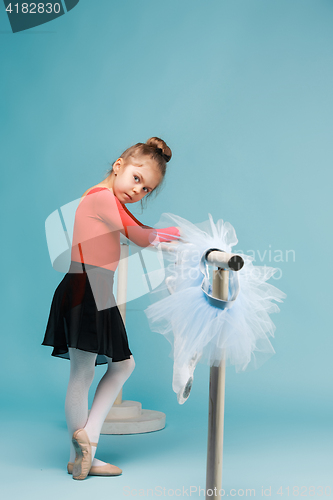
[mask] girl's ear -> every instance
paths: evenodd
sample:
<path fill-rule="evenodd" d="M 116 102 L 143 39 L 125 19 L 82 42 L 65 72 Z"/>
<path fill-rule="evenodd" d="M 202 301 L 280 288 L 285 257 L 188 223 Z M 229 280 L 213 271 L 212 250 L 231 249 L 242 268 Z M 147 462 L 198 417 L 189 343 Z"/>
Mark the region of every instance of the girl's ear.
<path fill-rule="evenodd" d="M 115 173 L 116 175 L 119 171 L 119 170 L 123 164 L 123 160 L 122 158 L 118 158 L 114 163 L 113 166 L 113 170 Z"/>

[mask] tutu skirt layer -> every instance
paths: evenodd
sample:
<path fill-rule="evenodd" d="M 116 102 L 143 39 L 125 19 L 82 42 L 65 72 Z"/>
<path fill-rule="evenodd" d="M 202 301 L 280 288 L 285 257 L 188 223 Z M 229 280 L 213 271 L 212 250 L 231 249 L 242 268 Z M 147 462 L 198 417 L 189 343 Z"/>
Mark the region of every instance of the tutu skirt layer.
<path fill-rule="evenodd" d="M 164 214 L 158 223 L 179 226 L 183 240 L 164 248 L 163 256 L 165 261 L 165 282 L 151 293 L 151 298 L 156 301 L 145 310 L 146 315 L 151 329 L 165 336 L 172 346 L 171 356 L 174 360 L 173 389 L 178 395 L 183 393 L 184 386 L 191 377 L 198 361 L 213 366 L 219 366 L 223 359 L 227 365 L 234 365 L 237 372 L 258 368 L 275 353 L 269 337 L 274 337 L 275 326 L 270 317 L 271 313 L 279 311 L 279 307 L 273 301 L 281 302 L 286 296 L 283 292 L 267 281 L 277 270 L 271 267 L 253 265 L 251 257 L 240 253 L 245 265 L 236 273 L 240 291 L 232 304 L 232 284 L 236 271 L 229 270 L 229 308 L 213 307 L 206 297 L 201 286 L 204 276 L 200 266 L 201 259 L 209 249 L 217 249 L 230 253 L 232 248 L 238 241 L 233 226 L 220 219 L 215 225 L 209 213 L 209 221 L 196 225 L 173 214 Z M 185 401 L 181 395 L 179 402 Z"/>
<path fill-rule="evenodd" d="M 179 366 L 187 365 L 196 353 L 201 353 L 200 362 L 213 366 L 218 366 L 223 358 L 227 365 L 234 365 L 237 372 L 247 369 L 256 369 L 275 353 L 275 351 L 268 337 L 274 337 L 275 326 L 270 317 L 270 313 L 279 311 L 278 306 L 270 301 L 273 291 L 275 300 L 280 299 L 276 288 L 269 284 L 264 283 L 264 269 L 258 269 L 255 275 L 256 293 L 252 292 L 245 273 L 241 273 L 240 280 L 243 288 L 232 308 L 223 310 L 212 306 L 205 298 L 200 286 L 190 286 L 186 289 L 180 290 L 149 306 L 145 311 L 151 329 L 165 336 L 173 347 L 171 355 Z"/>
<path fill-rule="evenodd" d="M 114 272 L 94 266 L 84 265 L 72 261 L 68 272 L 58 286 L 53 297 L 45 335 L 42 345 L 53 346 L 52 356 L 69 359 L 68 346 L 97 354 L 96 365 L 107 363 L 105 356 L 110 357 L 114 361 L 120 361 L 130 358 L 131 354 L 125 327 L 113 294 Z"/>

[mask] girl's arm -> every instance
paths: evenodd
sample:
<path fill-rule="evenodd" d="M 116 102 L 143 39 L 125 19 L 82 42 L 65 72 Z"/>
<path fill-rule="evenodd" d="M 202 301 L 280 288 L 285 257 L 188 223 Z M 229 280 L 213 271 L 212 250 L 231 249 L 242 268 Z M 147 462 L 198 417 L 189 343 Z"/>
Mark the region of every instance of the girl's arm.
<path fill-rule="evenodd" d="M 119 230 L 125 236 L 139 246 L 144 247 L 161 242 L 166 242 L 178 239 L 180 235 L 178 228 L 174 227 L 159 229 L 152 228 L 144 225 L 134 217 L 124 205 L 120 203 L 114 194 L 109 189 L 103 189 L 97 193 L 95 205 L 97 215 L 103 220 L 114 230 Z"/>

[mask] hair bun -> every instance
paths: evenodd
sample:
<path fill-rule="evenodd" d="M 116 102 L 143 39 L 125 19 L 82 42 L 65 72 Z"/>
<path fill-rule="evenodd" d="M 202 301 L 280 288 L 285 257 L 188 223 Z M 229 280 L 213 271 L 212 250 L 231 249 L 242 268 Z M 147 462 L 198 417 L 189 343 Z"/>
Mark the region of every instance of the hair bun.
<path fill-rule="evenodd" d="M 157 154 L 158 154 L 163 157 L 166 162 L 169 162 L 172 156 L 172 154 L 171 150 L 163 140 L 157 137 L 152 137 L 146 141 L 146 144 L 152 148 L 155 152 Z"/>

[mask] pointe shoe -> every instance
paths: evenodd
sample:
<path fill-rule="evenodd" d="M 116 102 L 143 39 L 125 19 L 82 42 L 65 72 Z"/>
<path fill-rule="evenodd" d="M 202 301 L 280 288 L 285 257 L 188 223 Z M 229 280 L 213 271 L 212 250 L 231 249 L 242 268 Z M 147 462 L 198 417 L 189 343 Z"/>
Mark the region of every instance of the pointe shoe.
<path fill-rule="evenodd" d="M 195 353 L 192 357 L 188 364 L 184 364 L 180 366 L 174 361 L 173 384 L 173 389 L 177 395 L 177 399 L 179 404 L 183 404 L 189 397 L 193 382 L 194 372 L 196 366 L 198 362 L 201 357 L 201 353 Z"/>
<path fill-rule="evenodd" d="M 116 466 L 108 463 L 102 466 L 92 466 L 89 471 L 88 475 L 95 476 L 116 476 L 122 474 L 122 470 Z M 67 470 L 69 474 L 73 474 L 73 467 L 74 463 L 68 462 L 67 466 Z"/>
<path fill-rule="evenodd" d="M 77 479 L 80 480 L 85 479 L 88 474 L 91 467 L 92 457 L 91 446 L 96 446 L 97 448 L 97 443 L 91 443 L 87 434 L 84 429 L 79 429 L 73 433 L 72 442 L 76 452 L 76 457 L 73 466 L 73 479 Z"/>

